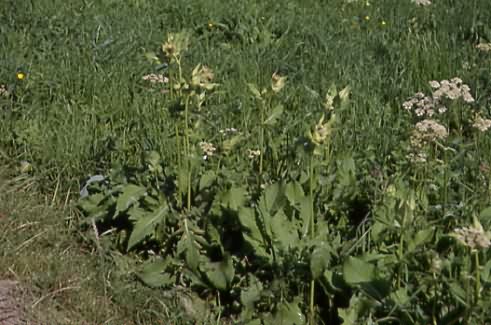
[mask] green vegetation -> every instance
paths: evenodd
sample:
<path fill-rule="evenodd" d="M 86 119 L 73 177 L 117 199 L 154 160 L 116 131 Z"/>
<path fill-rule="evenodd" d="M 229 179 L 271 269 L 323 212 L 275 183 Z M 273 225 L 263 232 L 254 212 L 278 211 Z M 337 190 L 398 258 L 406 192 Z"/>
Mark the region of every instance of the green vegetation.
<path fill-rule="evenodd" d="M 61 1 L 9 2 L 9 9 L 0 11 L 0 84 L 4 84 L 0 105 L 0 147 L 6 160 L 18 162 L 18 174 L 35 176 L 43 193 L 50 193 L 50 202 L 68 202 L 82 214 L 66 227 L 77 231 L 96 252 L 105 272 L 116 272 L 126 279 L 119 286 L 140 285 L 138 292 L 167 298 L 168 302 L 149 307 L 136 303 L 130 308 L 149 308 L 170 322 L 209 324 L 231 323 L 256 324 L 483 324 L 491 321 L 491 261 L 489 255 L 491 220 L 491 73 L 491 2 L 440 0 L 428 5 L 418 5 L 409 0 L 354 1 L 285 0 L 273 2 L 245 1 L 169 1 L 135 0 L 68 3 Z M 82 198 L 77 193 L 93 174 L 105 179 L 89 183 Z"/>

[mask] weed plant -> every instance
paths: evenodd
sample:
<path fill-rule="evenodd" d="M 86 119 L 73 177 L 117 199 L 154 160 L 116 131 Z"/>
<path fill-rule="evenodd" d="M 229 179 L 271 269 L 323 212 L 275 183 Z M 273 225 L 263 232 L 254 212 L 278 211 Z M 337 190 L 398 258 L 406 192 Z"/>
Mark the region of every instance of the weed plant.
<path fill-rule="evenodd" d="M 6 155 L 23 162 L 20 171 L 39 175 L 56 194 L 78 193 L 79 181 L 100 173 L 105 180 L 89 184 L 88 195 L 78 202 L 88 228 L 97 223 L 96 238 L 109 238 L 114 248 L 144 262 L 133 271 L 141 282 L 179 298 L 182 322 L 262 324 L 481 324 L 491 322 L 491 262 L 489 258 L 491 215 L 490 129 L 491 4 L 485 1 L 345 1 L 284 0 L 275 2 L 239 1 L 185 1 L 161 3 L 149 0 L 136 0 L 126 3 L 111 1 L 78 4 L 9 2 L 10 10 L 1 11 L 2 81 L 0 144 Z"/>

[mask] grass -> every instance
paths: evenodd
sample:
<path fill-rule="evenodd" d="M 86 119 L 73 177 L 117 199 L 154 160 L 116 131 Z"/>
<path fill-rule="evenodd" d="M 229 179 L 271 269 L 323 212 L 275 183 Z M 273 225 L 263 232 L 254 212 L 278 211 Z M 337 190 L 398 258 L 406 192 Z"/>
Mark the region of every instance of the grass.
<path fill-rule="evenodd" d="M 418 8 L 406 1 L 396 5 L 386 0 L 369 7 L 341 5 L 341 1 L 329 5 L 316 1 L 283 1 L 277 4 L 258 4 L 253 1 L 237 2 L 229 7 L 213 1 L 196 4 L 188 0 L 173 5 L 150 1 L 135 1 L 125 5 L 114 2 L 96 2 L 79 6 L 54 3 L 11 3 L 9 12 L 2 13 L 2 82 L 17 86 L 17 112 L 4 114 L 22 114 L 22 119 L 5 117 L 11 123 L 3 124 L 0 130 L 5 148 L 18 148 L 9 154 L 34 163 L 34 167 L 53 180 L 64 178 L 62 191 L 66 192 L 88 173 L 106 169 L 113 162 L 130 163 L 149 147 L 165 154 L 170 131 L 166 126 L 168 117 L 161 111 L 166 101 L 158 96 L 151 96 L 142 89 L 141 76 L 153 69 L 144 57 L 144 51 L 153 50 L 164 40 L 166 33 L 186 29 L 193 31 L 193 49 L 186 58 L 191 64 L 201 62 L 213 67 L 222 85 L 219 105 L 213 108 L 213 114 L 220 123 L 216 128 L 225 127 L 236 118 L 243 119 L 246 126 L 250 118 L 247 108 L 252 104 L 245 84 L 249 82 L 264 84 L 275 70 L 289 75 L 288 107 L 292 114 L 308 117 L 316 100 L 308 95 L 305 86 L 321 93 L 333 83 L 351 86 L 354 98 L 352 110 L 345 115 L 344 138 L 348 150 L 358 152 L 363 148 L 371 147 L 385 154 L 398 144 L 392 132 L 399 129 L 400 103 L 418 89 L 425 87 L 427 81 L 445 76 L 459 76 L 470 83 L 471 88 L 478 92 L 490 83 L 485 69 L 489 61 L 481 62 L 472 46 L 473 38 L 481 27 L 472 25 L 485 20 L 490 11 L 482 4 L 477 12 L 473 10 L 471 4 L 439 5 L 434 9 Z M 28 79 L 21 83 L 14 81 L 17 68 L 29 71 Z M 411 23 L 412 18 L 422 16 L 426 24 L 433 24 L 439 28 Z M 208 22 L 216 22 L 216 30 L 207 31 Z M 358 19 L 369 15 L 370 21 Z M 283 14 L 275 16 L 276 9 Z"/>
<path fill-rule="evenodd" d="M 28 320 L 33 324 L 49 323 L 60 324 L 159 324 L 168 319 L 164 311 L 161 295 L 151 291 L 135 282 L 129 273 L 123 274 L 116 270 L 112 259 L 97 252 L 89 245 L 83 243 L 85 235 L 93 238 L 93 234 L 81 234 L 79 230 L 77 214 L 61 202 L 51 203 L 51 197 L 40 196 L 35 180 L 30 177 L 12 177 L 5 165 L 0 171 L 0 238 L 2 242 L 2 251 L 0 257 L 0 278 L 18 281 L 24 293 L 22 300 L 25 305 Z M 127 265 L 128 270 L 132 265 Z"/>
<path fill-rule="evenodd" d="M 10 95 L 0 98 L 0 153 L 10 167 L 21 163 L 33 169 L 26 174 L 14 168 L 2 183 L 7 190 L 0 192 L 0 211 L 5 214 L 1 235 L 7 244 L 0 274 L 20 279 L 32 290 L 33 313 L 40 311 L 56 320 L 107 322 L 126 321 L 142 324 L 160 319 L 179 320 L 183 313 L 175 299 L 158 299 L 170 289 L 152 290 L 134 281 L 143 261 L 172 255 L 172 280 L 217 305 L 209 318 L 247 316 L 243 292 L 254 292 L 254 278 L 263 286 L 262 297 L 254 302 L 254 314 L 270 320 L 281 310 L 299 308 L 314 322 L 315 315 L 329 325 L 340 323 L 340 319 L 362 322 L 349 311 L 362 309 L 363 298 L 371 299 L 373 309 L 362 319 L 392 322 L 443 324 L 451 319 L 489 320 L 484 308 L 489 302 L 489 252 L 468 251 L 452 244 L 452 229 L 471 224 L 477 217 L 487 230 L 491 225 L 486 208 L 491 204 L 491 144 L 488 133 L 479 133 L 471 126 L 476 112 L 489 119 L 491 112 L 491 56 L 475 45 L 491 42 L 491 4 L 487 1 L 435 0 L 431 6 L 417 6 L 409 0 L 350 1 L 284 0 L 274 2 L 213 0 L 166 2 L 151 0 L 73 2 L 4 0 L 10 10 L 0 10 L 0 84 L 6 85 Z M 449 138 L 425 146 L 428 162 L 420 166 L 407 158 L 415 149 L 411 143 L 418 117 L 405 111 L 401 104 L 418 91 L 431 92 L 429 81 L 459 77 L 471 88 L 474 104 L 451 104 L 448 115 L 439 120 L 449 131 Z M 165 73 L 175 85 L 175 64 L 160 70 L 148 57 L 150 52 L 157 52 L 169 33 L 187 31 L 190 36 L 189 49 L 182 54 L 182 74 L 189 77 L 197 63 L 212 67 L 218 87 L 212 95 L 206 94 L 203 110 L 197 111 L 191 94 L 178 91 L 164 94 L 141 79 L 148 73 Z M 270 226 L 245 224 L 244 209 L 257 220 L 264 216 L 269 198 L 277 194 L 287 206 L 270 207 L 272 216 L 281 210 L 289 222 L 308 212 L 309 238 L 298 245 L 299 255 L 275 256 L 290 233 L 274 234 L 285 224 Z M 192 270 L 210 281 L 210 268 L 230 260 L 235 272 L 226 289 L 210 286 L 198 290 L 189 272 L 193 239 L 184 244 L 177 238 L 184 231 L 183 240 L 201 235 L 218 246 L 197 255 L 208 261 Z M 83 181 L 95 173 L 108 176 L 108 183 L 96 189 L 106 201 L 98 201 L 99 238 L 75 207 Z M 336 96 L 334 129 L 319 143 L 312 142 L 312 133 L 325 131 L 319 116 L 332 117 L 323 107 L 324 95 L 334 84 L 338 90 L 350 86 L 349 104 L 340 106 Z M 153 228 L 126 254 L 130 234 L 137 228 L 138 213 L 156 208 L 168 209 L 164 225 Z M 360 262 L 367 269 L 377 268 L 378 279 L 390 289 L 379 297 L 348 275 Z M 155 201 L 137 197 L 138 210 L 120 210 L 128 183 L 142 187 Z M 284 89 L 254 98 L 250 88 L 269 89 L 273 72 L 288 78 Z M 218 146 L 216 156 L 204 161 L 199 147 L 201 140 Z M 255 225 L 258 229 L 256 242 L 265 242 L 246 254 L 243 246 Z M 233 145 L 220 129 L 238 128 L 238 143 Z M 257 263 L 263 253 L 274 260 L 269 270 Z M 319 148 L 320 157 L 298 147 L 299 142 Z M 248 149 L 262 151 L 258 162 L 247 158 Z M 442 258 L 442 270 L 431 273 L 428 265 Z M 150 150 L 160 154 L 159 163 L 148 162 Z M 293 186 L 301 200 L 277 184 Z M 336 276 L 343 278 L 344 287 L 337 287 Z M 16 72 L 25 72 L 25 79 L 16 78 Z M 249 266 L 247 256 L 256 256 Z M 237 243 L 227 237 L 236 234 Z"/>

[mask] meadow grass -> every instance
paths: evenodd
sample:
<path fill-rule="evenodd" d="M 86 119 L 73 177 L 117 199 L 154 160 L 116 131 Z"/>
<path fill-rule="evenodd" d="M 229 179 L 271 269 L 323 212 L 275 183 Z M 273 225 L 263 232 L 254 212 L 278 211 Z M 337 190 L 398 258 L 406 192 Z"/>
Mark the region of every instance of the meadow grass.
<path fill-rule="evenodd" d="M 443 147 L 431 146 L 427 166 L 415 165 L 409 160 L 416 118 L 402 108 L 402 103 L 419 91 L 431 93 L 430 81 L 458 77 L 468 84 L 475 101 L 466 113 L 460 105 L 452 106 L 461 118 L 470 118 L 476 111 L 489 119 L 491 95 L 491 54 L 475 47 L 491 41 L 491 4 L 484 0 L 464 1 L 442 0 L 420 7 L 408 0 L 353 1 L 283 0 L 274 2 L 219 0 L 161 2 L 152 0 L 74 2 L 5 0 L 0 9 L 0 84 L 5 84 L 10 94 L 0 98 L 0 150 L 9 163 L 28 162 L 31 175 L 36 175 L 36 190 L 50 198 L 46 203 L 67 201 L 71 210 L 84 180 L 90 175 L 110 173 L 133 166 L 141 167 L 149 150 L 159 153 L 165 172 L 181 179 L 181 164 L 191 149 L 176 147 L 176 129 L 182 128 L 184 141 L 226 143 L 220 131 L 230 127 L 241 131 L 239 149 L 197 169 L 191 162 L 185 172 L 198 178 L 205 169 L 222 170 L 224 182 L 248 186 L 247 200 L 254 201 L 263 195 L 262 189 L 278 181 L 299 181 L 312 200 L 312 221 L 326 219 L 333 237 L 345 242 L 332 265 L 356 265 L 347 255 L 367 255 L 375 245 L 378 253 L 390 251 L 396 260 L 377 264 L 398 265 L 393 272 L 382 273 L 393 281 L 394 292 L 391 298 L 400 319 L 410 323 L 415 314 L 433 314 L 429 322 L 443 324 L 450 311 L 405 310 L 402 297 L 427 286 L 445 292 L 438 299 L 454 295 L 461 304 L 454 311 L 466 321 L 476 316 L 466 309 L 472 299 L 455 286 L 432 282 L 416 283 L 410 270 L 419 258 L 408 254 L 410 237 L 426 240 L 424 229 L 435 229 L 430 246 L 442 256 L 463 256 L 459 262 L 448 262 L 452 281 L 468 266 L 471 273 L 486 265 L 489 252 L 468 255 L 482 259 L 475 265 L 462 250 L 449 253 L 446 234 L 455 227 L 471 223 L 491 202 L 489 134 L 470 131 L 472 122 L 445 120 L 456 133 Z M 141 79 L 149 73 L 171 74 L 172 67 L 160 70 L 148 58 L 148 52 L 157 52 L 169 33 L 188 31 L 190 39 L 189 49 L 182 54 L 184 76 L 200 63 L 212 68 L 219 87 L 206 99 L 204 110 L 190 117 L 201 122 L 192 135 L 174 115 L 175 98 Z M 298 157 L 291 145 L 304 136 L 326 111 L 322 106 L 326 92 L 334 83 L 338 90 L 350 86 L 349 105 L 336 112 L 335 135 L 320 163 Z M 251 96 L 250 83 L 260 89 L 269 87 L 273 72 L 288 78 L 284 89 L 271 97 L 269 104 L 282 103 L 281 121 L 268 129 L 259 122 L 260 101 Z M 126 263 L 138 264 L 141 257 L 120 255 L 109 235 L 102 247 L 111 257 L 101 271 L 91 266 L 87 272 L 97 272 L 98 281 L 113 270 L 132 273 Z M 69 211 L 47 218 L 45 213 L 36 214 L 36 221 L 44 224 L 35 230 L 47 229 L 48 242 L 61 230 L 62 242 L 69 242 L 79 225 L 59 220 Z M 351 302 L 332 294 L 339 312 L 328 311 L 321 319 L 329 324 L 355 317 L 341 307 Z M 377 228 L 392 215 L 402 234 L 377 243 Z M 265 172 L 257 176 L 257 163 L 248 161 L 246 149 L 263 149 Z M 184 195 L 169 209 L 177 214 L 191 213 L 191 193 L 186 209 L 179 206 Z M 371 316 L 390 323 L 394 310 L 380 311 Z M 73 254 L 83 263 L 101 263 L 101 257 Z M 95 311 L 93 320 L 108 319 L 107 310 Z M 21 238 L 6 250 L 8 257 L 25 239 Z M 234 316 L 234 307 L 224 307 L 226 316 Z M 100 284 L 95 286 L 92 294 L 101 297 Z M 482 216 L 481 222 L 487 230 L 491 221 Z M 491 301 L 485 292 L 475 301 Z M 19 200 L 9 196 L 9 204 L 18 204 Z M 113 306 L 105 292 L 101 299 Z M 303 311 L 315 309 L 306 302 Z M 21 81 L 15 73 L 22 72 L 26 75 Z M 234 301 L 232 292 L 223 301 Z M 235 203 L 227 203 L 233 215 Z M 470 291 L 471 280 L 462 289 Z M 481 310 L 481 320 L 490 318 Z M 214 205 L 209 214 L 218 213 Z M 435 309 L 440 305 L 431 299 Z M 260 190 L 248 191 L 256 185 Z M 193 198 L 200 199 L 193 189 Z"/>
<path fill-rule="evenodd" d="M 246 82 L 265 84 L 274 70 L 289 75 L 289 86 L 286 98 L 290 114 L 295 118 L 290 129 L 294 130 L 319 109 L 305 87 L 322 94 L 332 83 L 351 86 L 353 107 L 343 115 L 343 144 L 346 151 L 358 153 L 371 146 L 383 158 L 399 143 L 401 102 L 418 90 L 426 87 L 426 81 L 460 76 L 478 93 L 487 88 L 489 62 L 473 48 L 476 36 L 487 37 L 485 22 L 491 8 L 478 1 L 479 9 L 474 11 L 471 3 L 443 1 L 430 8 L 419 8 L 406 1 L 379 1 L 367 7 L 359 0 L 357 5 L 348 5 L 341 1 L 326 3 L 315 1 L 282 1 L 275 4 L 236 1 L 226 6 L 217 1 L 166 3 L 147 1 L 135 1 L 125 4 L 109 1 L 79 4 L 12 2 L 6 1 L 2 13 L 1 83 L 17 86 L 16 112 L 2 112 L 5 122 L 1 127 L 3 147 L 20 160 L 32 160 L 35 168 L 52 179 L 62 177 L 72 182 L 63 182 L 65 192 L 82 177 L 116 161 L 123 163 L 133 160 L 145 149 L 150 148 L 166 154 L 171 131 L 162 96 L 151 96 L 142 89 L 141 77 L 153 69 L 144 57 L 145 51 L 156 50 L 168 33 L 188 29 L 194 32 L 192 51 L 186 54 L 191 67 L 202 61 L 213 68 L 221 84 L 218 105 L 212 109 L 217 123 L 210 133 L 233 124 L 252 125 L 248 108 L 252 105 Z M 14 81 L 17 69 L 26 69 L 29 77 L 22 83 Z M 208 22 L 215 22 L 216 30 L 207 30 Z M 422 22 L 410 20 L 423 16 Z"/>

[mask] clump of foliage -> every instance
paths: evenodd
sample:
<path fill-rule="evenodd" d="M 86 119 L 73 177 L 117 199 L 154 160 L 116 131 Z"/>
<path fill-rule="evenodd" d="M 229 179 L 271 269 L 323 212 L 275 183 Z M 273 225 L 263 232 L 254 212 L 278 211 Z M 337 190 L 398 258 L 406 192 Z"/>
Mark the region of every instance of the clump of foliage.
<path fill-rule="evenodd" d="M 219 87 L 212 70 L 200 64 L 188 73 L 183 54 L 190 43 L 189 34 L 182 32 L 169 35 L 159 54 L 151 53 L 147 55 L 158 66 L 167 66 L 167 81 L 158 84 L 169 99 L 167 105 L 175 127 L 173 159 L 165 162 L 157 151 L 147 151 L 139 168 L 115 168 L 104 181 L 89 186 L 90 195 L 78 204 L 89 220 L 99 223 L 102 229 L 113 229 L 120 250 L 139 254 L 147 259 L 137 277 L 147 285 L 170 290 L 187 290 L 191 298 L 181 301 L 188 318 L 200 321 L 205 314 L 211 319 L 225 317 L 244 324 L 349 324 L 372 323 L 408 324 L 444 324 L 482 320 L 491 301 L 484 292 L 490 285 L 491 261 L 482 266 L 490 241 L 479 220 L 489 225 L 490 210 L 486 209 L 479 215 L 465 216 L 467 202 L 454 203 L 453 197 L 462 190 L 457 186 L 460 177 L 476 177 L 473 171 L 456 174 L 460 161 L 474 158 L 478 133 L 484 131 L 475 120 L 476 131 L 471 131 L 467 104 L 474 102 L 467 85 L 460 95 L 444 93 L 438 82 L 431 83 L 438 93 L 429 98 L 419 93 L 403 105 L 408 111 L 417 106 L 415 118 L 408 115 L 407 155 L 402 158 L 404 173 L 375 170 L 367 181 L 377 182 L 379 188 L 376 193 L 364 193 L 356 159 L 345 153 L 344 158 L 333 160 L 333 152 L 341 158 L 340 149 L 332 146 L 342 125 L 338 118 L 349 108 L 350 89 L 331 87 L 319 107 L 320 119 L 291 140 L 283 131 L 286 123 L 284 103 L 280 96 L 288 82 L 287 77 L 274 72 L 269 86 L 247 85 L 255 104 L 251 109 L 259 119 L 255 128 L 240 131 L 232 127 L 213 135 L 207 126 L 216 103 L 213 94 Z M 441 174 L 442 183 L 434 183 L 430 173 L 436 171 Z M 466 221 L 474 223 L 474 228 L 454 228 Z M 441 115 L 440 121 L 425 118 L 428 113 Z M 462 222 L 454 222 L 457 214 L 462 215 Z M 454 103 L 462 95 L 465 102 Z M 460 86 L 461 79 L 451 79 Z M 454 92 L 462 91 L 456 86 Z"/>

